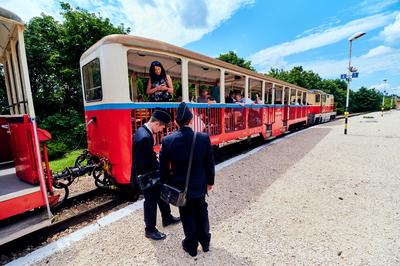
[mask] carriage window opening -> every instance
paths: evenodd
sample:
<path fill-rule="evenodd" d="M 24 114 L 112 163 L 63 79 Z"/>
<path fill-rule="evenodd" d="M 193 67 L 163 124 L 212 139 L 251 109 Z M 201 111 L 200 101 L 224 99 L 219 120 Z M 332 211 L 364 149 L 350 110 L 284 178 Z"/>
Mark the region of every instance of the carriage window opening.
<path fill-rule="evenodd" d="M 275 104 L 283 104 L 283 88 L 279 86 L 275 86 Z"/>
<path fill-rule="evenodd" d="M 297 103 L 300 105 L 302 105 L 302 91 L 299 90 L 297 93 Z"/>
<path fill-rule="evenodd" d="M 23 80 L 22 74 L 23 76 L 23 74 L 21 70 L 22 68 L 20 63 L 19 46 L 19 42 L 17 42 L 16 45 L 16 53 L 18 68 L 20 80 L 21 88 L 22 100 L 24 107 L 26 113 L 27 111 L 27 104 L 25 94 L 25 90 Z"/>
<path fill-rule="evenodd" d="M 9 77 L 9 81 L 11 85 L 10 87 L 10 91 L 13 96 L 12 99 L 12 105 L 16 114 L 21 114 L 18 102 L 18 98 L 16 82 L 15 77 L 14 68 L 14 64 L 10 54 L 10 68 L 12 69 L 8 69 Z"/>
<path fill-rule="evenodd" d="M 249 96 L 252 101 L 256 104 L 263 104 L 262 99 L 262 81 L 250 78 L 249 81 Z"/>
<path fill-rule="evenodd" d="M 307 105 L 307 99 L 306 101 L 307 97 L 307 93 L 305 92 L 302 93 L 303 97 L 302 95 L 302 101 L 303 105 Z"/>
<path fill-rule="evenodd" d="M 220 70 L 216 68 L 192 62 L 189 62 L 188 65 L 189 93 L 189 97 L 190 101 L 194 102 L 203 103 L 219 103 L 221 98 L 220 93 Z"/>
<path fill-rule="evenodd" d="M 289 95 L 290 91 L 288 87 L 285 87 L 284 90 L 284 96 L 283 94 L 284 100 L 284 104 L 289 104 Z"/>
<path fill-rule="evenodd" d="M 127 52 L 128 64 L 130 96 L 133 102 L 152 102 L 173 102 L 182 101 L 181 68 L 181 60 L 176 57 L 131 49 Z M 148 91 L 149 80 L 151 80 L 150 75 L 151 71 L 154 79 L 150 84 L 150 88 Z M 169 86 L 169 80 L 167 76 L 169 76 L 171 80 L 171 84 Z M 154 66 L 151 67 L 153 62 Z M 155 70 L 157 66 L 157 72 Z"/>
<path fill-rule="evenodd" d="M 296 95 L 296 91 L 295 89 L 291 89 L 290 92 L 290 100 L 289 104 L 294 105 L 297 103 Z"/>
<path fill-rule="evenodd" d="M 268 104 L 272 104 L 272 83 L 270 83 L 266 82 L 265 85 L 265 103 Z"/>
<path fill-rule="evenodd" d="M 101 79 L 100 62 L 98 58 L 97 58 L 83 66 L 82 70 L 83 76 L 84 85 L 85 99 L 88 102 L 97 101 L 101 101 L 102 99 L 102 86 Z"/>
<path fill-rule="evenodd" d="M 315 102 L 318 103 L 320 102 L 320 96 L 321 98 L 320 94 L 316 94 L 315 97 Z"/>
<path fill-rule="evenodd" d="M 245 76 L 234 73 L 229 72 L 225 72 L 225 103 L 233 103 L 239 101 L 243 101 L 245 94 Z"/>
<path fill-rule="evenodd" d="M 8 70 L 6 64 L 2 65 L 0 63 L 0 72 L 2 72 L 4 79 L 5 88 L 5 92 L 4 92 L 8 98 L 12 101 L 12 95 L 8 95 L 11 91 L 9 81 L 10 81 L 9 78 Z M 11 114 L 11 110 L 12 106 L 9 106 L 9 102 L 8 101 L 3 103 L 6 105 L 1 105 L 0 108 L 0 114 Z"/>

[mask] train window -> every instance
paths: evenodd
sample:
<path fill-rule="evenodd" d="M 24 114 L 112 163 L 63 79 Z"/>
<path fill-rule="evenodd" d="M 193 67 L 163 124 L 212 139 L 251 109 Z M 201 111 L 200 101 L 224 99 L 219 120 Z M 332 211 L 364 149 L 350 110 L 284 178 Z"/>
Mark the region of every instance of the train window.
<path fill-rule="evenodd" d="M 289 104 L 296 104 L 297 101 L 296 96 L 296 91 L 295 89 L 291 89 L 290 92 L 290 100 Z"/>
<path fill-rule="evenodd" d="M 266 82 L 265 85 L 265 103 L 268 104 L 272 104 L 272 85 L 274 84 Z"/>
<path fill-rule="evenodd" d="M 290 94 L 289 96 L 290 90 L 290 88 L 289 87 L 285 87 L 284 90 L 284 96 L 283 94 L 284 100 L 284 104 L 289 104 L 289 100 Z"/>
<path fill-rule="evenodd" d="M 189 62 L 188 65 L 189 92 L 189 97 L 190 101 L 194 102 L 203 103 L 216 103 L 220 102 L 220 71 L 219 69 L 204 65 L 191 62 Z"/>
<path fill-rule="evenodd" d="M 98 58 L 97 58 L 83 66 L 82 70 L 85 96 L 85 100 L 88 102 L 97 101 L 101 101 L 102 99 L 102 86 L 101 79 L 100 62 Z"/>
<path fill-rule="evenodd" d="M 320 99 L 321 95 L 320 94 L 316 94 L 315 97 L 315 102 L 318 103 L 322 100 Z"/>
<path fill-rule="evenodd" d="M 241 94 L 243 98 L 245 94 L 245 76 L 230 72 L 225 72 L 225 95 L 226 97 L 225 102 L 228 103 L 232 103 L 229 96 L 233 94 L 234 99 L 236 94 Z"/>
<path fill-rule="evenodd" d="M 279 86 L 275 86 L 275 104 L 283 104 L 283 88 Z"/>
<path fill-rule="evenodd" d="M 23 80 L 23 74 L 21 70 L 22 68 L 20 63 L 19 46 L 19 42 L 16 42 L 16 51 L 17 65 L 19 73 L 19 76 L 20 80 L 19 80 L 21 87 L 21 91 L 22 97 L 21 101 L 23 105 L 24 109 L 24 113 L 27 113 L 27 103 L 25 95 L 25 90 Z"/>
<path fill-rule="evenodd" d="M 307 105 L 307 93 L 306 92 L 302 92 L 302 103 L 303 105 Z"/>
<path fill-rule="evenodd" d="M 181 59 L 167 55 L 131 49 L 127 52 L 128 61 L 128 65 L 130 93 L 131 100 L 134 102 L 147 101 L 152 101 L 167 102 L 172 101 L 174 102 L 182 100 L 181 69 Z M 147 88 L 150 77 L 150 68 L 153 61 L 158 61 L 164 69 L 166 75 L 169 75 L 172 81 L 172 90 L 161 93 L 153 92 L 155 93 L 147 93 Z M 168 86 L 166 78 L 163 78 L 157 82 L 161 82 Z M 151 89 L 158 83 L 155 82 L 153 87 L 153 83 Z"/>
<path fill-rule="evenodd" d="M 249 97 L 257 104 L 263 104 L 262 101 L 262 81 L 250 78 L 249 79 Z"/>

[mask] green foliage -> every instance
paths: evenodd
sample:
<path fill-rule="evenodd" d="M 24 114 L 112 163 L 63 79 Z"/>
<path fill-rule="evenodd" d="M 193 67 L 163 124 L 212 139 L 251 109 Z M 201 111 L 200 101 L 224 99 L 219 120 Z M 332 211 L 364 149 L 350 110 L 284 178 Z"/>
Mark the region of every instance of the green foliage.
<path fill-rule="evenodd" d="M 298 66 L 293 68 L 289 71 L 275 69 L 271 69 L 267 74 L 267 75 L 299 86 L 310 89 L 318 89 L 318 83 L 322 80 L 320 76 L 312 71 L 306 71 L 300 66 Z"/>
<path fill-rule="evenodd" d="M 59 141 L 50 141 L 47 145 L 48 154 L 49 160 L 54 160 L 62 157 L 68 150 L 68 148 L 63 142 Z"/>
<path fill-rule="evenodd" d="M 357 91 L 355 92 L 353 97 L 351 98 L 352 102 L 351 107 L 351 111 L 356 112 L 375 111 L 380 109 L 381 108 L 382 100 L 382 94 L 374 89 L 368 89 L 364 87 L 362 87 Z"/>
<path fill-rule="evenodd" d="M 53 17 L 43 14 L 41 16 L 32 18 L 27 25 L 25 33 L 25 38 L 28 64 L 30 71 L 31 86 L 34 98 L 36 112 L 39 117 L 45 117 L 58 112 L 63 114 L 64 110 L 73 109 L 79 111 L 83 111 L 81 82 L 79 65 L 80 55 L 92 45 L 106 35 L 117 33 L 122 34 L 129 32 L 129 28 L 125 30 L 124 25 L 115 26 L 107 19 L 79 8 L 74 9 L 67 3 L 61 2 L 63 22 L 56 21 Z"/>
<path fill-rule="evenodd" d="M 240 67 L 246 68 L 250 70 L 255 71 L 255 68 L 251 65 L 251 61 L 250 60 L 246 60 L 237 56 L 237 54 L 233 51 L 229 51 L 229 52 L 224 54 L 220 54 L 217 58 L 218 59 L 232 64 L 236 65 Z"/>
<path fill-rule="evenodd" d="M 82 115 L 81 115 L 76 111 L 71 109 L 63 113 L 58 113 L 51 115 L 40 121 L 39 126 L 45 129 L 51 133 L 53 140 L 49 142 L 49 155 L 51 154 L 51 159 L 59 158 L 67 151 L 75 149 L 79 147 L 84 147 L 86 144 L 85 123 Z"/>
<path fill-rule="evenodd" d="M 8 104 L 7 95 L 6 91 L 5 84 L 4 74 L 3 65 L 0 65 L 0 115 L 7 114 L 9 114 Z"/>
<path fill-rule="evenodd" d="M 71 167 L 74 166 L 75 162 L 77 157 L 82 153 L 83 149 L 79 149 L 68 153 L 64 155 L 64 157 L 60 159 L 50 161 L 50 169 L 54 172 L 58 172 L 63 170 L 67 167 Z"/>

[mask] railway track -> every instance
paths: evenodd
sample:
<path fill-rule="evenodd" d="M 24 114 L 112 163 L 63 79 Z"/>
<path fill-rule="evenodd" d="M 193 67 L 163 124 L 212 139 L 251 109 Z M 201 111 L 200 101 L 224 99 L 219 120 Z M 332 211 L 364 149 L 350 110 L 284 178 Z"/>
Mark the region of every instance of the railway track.
<path fill-rule="evenodd" d="M 62 232 L 71 228 L 78 229 L 84 223 L 85 225 L 98 218 L 101 213 L 106 213 L 123 206 L 132 200 L 106 190 L 98 189 L 93 190 L 81 193 L 67 199 L 64 208 L 54 213 L 53 223 L 49 226 L 32 233 L 1 246 L 0 257 L 0 265 L 17 257 L 23 256 L 36 248 L 53 240 L 53 237 Z M 215 150 L 215 158 L 217 164 L 247 152 L 261 145 L 266 142 L 260 138 L 256 138 L 248 141 L 240 141 Z M 356 113 L 349 116 L 363 115 L 367 113 Z M 332 121 L 343 119 L 345 116 L 341 116 Z M 90 203 L 97 202 L 94 204 Z"/>

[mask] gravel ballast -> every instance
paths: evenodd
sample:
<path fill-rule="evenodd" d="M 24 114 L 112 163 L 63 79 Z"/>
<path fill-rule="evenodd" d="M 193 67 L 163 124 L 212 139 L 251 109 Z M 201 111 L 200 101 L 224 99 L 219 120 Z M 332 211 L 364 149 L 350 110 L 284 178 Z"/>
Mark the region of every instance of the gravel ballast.
<path fill-rule="evenodd" d="M 183 235 L 181 224 L 163 229 L 158 216 L 158 228 L 169 235 L 165 241 L 157 242 L 144 238 L 143 210 L 136 211 L 131 215 L 114 223 L 38 263 L 42 265 L 164 265 L 245 265 L 296 264 L 356 264 L 391 265 L 400 264 L 400 112 L 392 111 L 381 117 L 379 113 L 350 118 L 348 136 L 343 135 L 343 120 L 314 127 L 269 146 L 252 155 L 225 168 L 217 173 L 215 186 L 208 199 L 212 238 L 210 253 L 200 251 L 195 259 L 183 252 L 180 245 Z M 177 209 L 172 207 L 174 215 L 178 215 Z"/>

